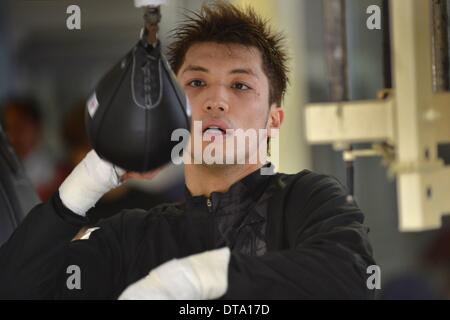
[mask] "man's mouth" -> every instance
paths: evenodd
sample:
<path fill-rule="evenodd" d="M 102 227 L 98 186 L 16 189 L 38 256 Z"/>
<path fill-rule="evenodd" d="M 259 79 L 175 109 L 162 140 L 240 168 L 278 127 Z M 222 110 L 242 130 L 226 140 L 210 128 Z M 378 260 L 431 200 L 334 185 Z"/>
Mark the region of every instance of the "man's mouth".
<path fill-rule="evenodd" d="M 215 141 L 216 138 L 219 137 L 225 138 L 226 136 L 226 130 L 216 126 L 208 126 L 203 132 L 203 138 L 212 142 Z"/>
<path fill-rule="evenodd" d="M 219 135 L 226 134 L 226 131 L 223 129 L 219 127 L 215 126 L 208 126 L 210 127 L 205 128 L 203 132 L 203 134 L 214 135 Z"/>
<path fill-rule="evenodd" d="M 206 120 L 202 120 L 202 131 L 203 137 L 205 140 L 214 141 L 216 137 L 220 137 L 224 138 L 230 133 L 228 130 L 230 127 L 227 122 L 221 119 L 210 119 Z"/>

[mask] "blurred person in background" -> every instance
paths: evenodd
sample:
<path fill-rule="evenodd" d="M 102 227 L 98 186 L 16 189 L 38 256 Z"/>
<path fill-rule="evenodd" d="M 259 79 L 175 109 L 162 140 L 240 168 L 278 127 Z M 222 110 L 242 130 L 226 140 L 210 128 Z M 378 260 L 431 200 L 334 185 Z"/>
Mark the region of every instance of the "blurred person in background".
<path fill-rule="evenodd" d="M 24 167 L 26 173 L 30 179 L 42 201 L 47 201 L 50 197 L 57 189 L 67 175 L 67 171 L 60 167 L 58 163 L 52 155 L 46 145 L 43 138 L 43 131 L 44 123 L 40 107 L 36 100 L 31 97 L 19 96 L 6 99 L 2 104 L 2 125 L 8 139 Z"/>

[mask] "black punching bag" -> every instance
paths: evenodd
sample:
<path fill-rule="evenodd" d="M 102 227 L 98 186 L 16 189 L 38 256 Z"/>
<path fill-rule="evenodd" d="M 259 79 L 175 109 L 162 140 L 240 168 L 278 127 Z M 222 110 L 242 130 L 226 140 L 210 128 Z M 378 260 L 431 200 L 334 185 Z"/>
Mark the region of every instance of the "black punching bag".
<path fill-rule="evenodd" d="M 87 103 L 86 125 L 91 144 L 100 157 L 128 171 L 145 172 L 156 168 L 170 161 L 172 148 L 180 142 L 171 140 L 172 131 L 179 128 L 190 129 L 190 106 L 184 93 L 178 84 L 172 71 L 160 48 L 159 39 L 152 45 L 143 37 L 121 61 L 116 64 L 100 81 Z"/>

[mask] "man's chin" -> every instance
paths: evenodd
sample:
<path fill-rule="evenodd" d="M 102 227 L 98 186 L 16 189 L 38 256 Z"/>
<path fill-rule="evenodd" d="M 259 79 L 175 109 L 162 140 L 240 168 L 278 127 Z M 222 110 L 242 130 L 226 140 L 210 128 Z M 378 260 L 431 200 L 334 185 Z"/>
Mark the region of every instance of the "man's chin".
<path fill-rule="evenodd" d="M 229 150 L 218 145 L 213 142 L 204 142 L 198 149 L 192 148 L 187 149 L 186 157 L 184 157 L 184 164 L 195 164 L 215 168 L 222 168 L 232 166 L 252 165 L 259 164 L 260 158 L 262 155 L 259 154 L 258 149 L 249 151 L 248 148 L 237 148 Z"/>
<path fill-rule="evenodd" d="M 209 169 L 221 170 L 232 167 L 232 166 L 236 166 L 236 164 L 230 164 L 222 163 L 224 164 L 216 163 L 209 164 L 207 163 L 202 163 L 202 166 Z"/>
<path fill-rule="evenodd" d="M 248 155 L 242 155 L 236 158 L 236 156 L 227 158 L 226 155 L 222 157 L 216 157 L 200 156 L 196 157 L 191 155 L 190 160 L 187 164 L 194 164 L 201 165 L 206 167 L 215 168 L 222 168 L 234 166 L 241 166 L 258 164 L 256 160 L 258 159 L 254 159 L 251 162 Z"/>

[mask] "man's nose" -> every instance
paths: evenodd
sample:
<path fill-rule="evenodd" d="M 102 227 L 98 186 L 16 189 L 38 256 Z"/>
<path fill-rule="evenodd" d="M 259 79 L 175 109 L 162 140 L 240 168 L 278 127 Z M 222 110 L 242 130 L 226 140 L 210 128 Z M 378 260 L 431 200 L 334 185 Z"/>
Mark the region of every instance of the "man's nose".
<path fill-rule="evenodd" d="M 228 112 L 229 108 L 229 106 L 226 100 L 225 94 L 222 89 L 217 88 L 217 89 L 212 91 L 203 106 L 203 110 L 206 112 L 211 113 L 211 112 L 216 113 L 224 113 Z"/>

